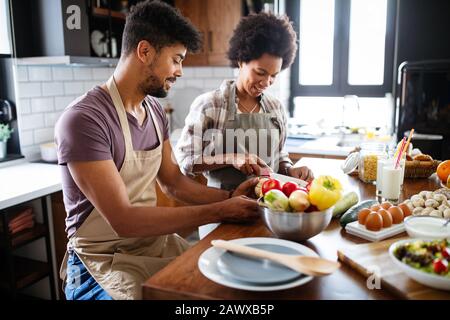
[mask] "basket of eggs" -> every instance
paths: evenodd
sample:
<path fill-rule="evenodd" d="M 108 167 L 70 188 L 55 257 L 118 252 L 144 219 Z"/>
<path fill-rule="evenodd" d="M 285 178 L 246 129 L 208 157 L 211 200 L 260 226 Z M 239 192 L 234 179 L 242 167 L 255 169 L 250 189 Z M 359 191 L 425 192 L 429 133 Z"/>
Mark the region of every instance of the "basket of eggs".
<path fill-rule="evenodd" d="M 435 160 L 429 155 L 425 154 L 418 154 L 413 157 L 406 155 L 405 167 L 405 171 L 404 178 L 427 178 L 431 176 L 436 170 L 441 161 Z"/>

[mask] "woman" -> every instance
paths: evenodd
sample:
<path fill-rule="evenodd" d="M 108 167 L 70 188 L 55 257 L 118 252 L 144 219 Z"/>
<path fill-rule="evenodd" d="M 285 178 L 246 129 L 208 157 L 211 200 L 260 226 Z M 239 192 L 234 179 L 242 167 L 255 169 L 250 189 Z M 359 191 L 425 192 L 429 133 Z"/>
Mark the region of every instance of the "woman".
<path fill-rule="evenodd" d="M 228 57 L 232 66 L 240 69 L 236 80 L 225 80 L 218 89 L 201 95 L 193 101 L 180 138 L 176 147 L 176 156 L 181 168 L 185 174 L 192 175 L 202 173 L 207 177 L 209 186 L 231 190 L 251 175 L 265 175 L 269 170 L 305 180 L 311 180 L 314 174 L 306 167 L 293 167 L 284 146 L 286 138 L 286 116 L 285 111 L 279 100 L 264 93 L 267 88 L 271 86 L 279 73 L 290 66 L 295 56 L 297 48 L 295 31 L 287 17 L 264 13 L 244 17 L 237 26 L 229 43 Z"/>

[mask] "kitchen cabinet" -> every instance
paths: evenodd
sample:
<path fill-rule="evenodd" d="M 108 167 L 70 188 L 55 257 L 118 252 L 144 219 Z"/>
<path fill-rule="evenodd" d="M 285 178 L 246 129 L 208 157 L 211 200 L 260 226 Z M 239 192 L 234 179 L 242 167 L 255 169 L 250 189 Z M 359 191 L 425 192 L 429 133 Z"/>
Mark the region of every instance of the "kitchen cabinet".
<path fill-rule="evenodd" d="M 235 27 L 238 23 L 242 15 L 242 0 L 175 0 L 175 5 L 180 11 L 185 16 L 198 28 L 202 35 L 203 41 L 203 46 L 200 52 L 196 54 L 189 54 L 184 62 L 184 66 L 228 66 L 229 62 L 226 53 L 228 49 L 228 43 Z"/>
<path fill-rule="evenodd" d="M 10 10 L 12 26 L 13 50 L 13 56 L 18 57 L 49 56 L 62 56 L 66 55 L 81 56 L 90 56 L 89 31 L 87 8 L 85 0 L 63 0 L 59 1 L 49 0 L 22 0 L 20 1 L 10 1 Z"/>
<path fill-rule="evenodd" d="M 108 61 L 107 58 L 118 58 L 120 54 L 121 40 L 125 22 L 125 14 L 121 12 L 112 10 L 113 1 L 71 0 L 22 0 L 10 2 L 10 11 L 12 24 L 13 56 L 18 58 L 52 56 L 66 56 L 73 57 L 68 63 L 99 63 L 114 64 L 115 60 Z M 96 6 L 100 3 L 104 4 L 104 7 Z M 85 58 L 98 58 L 89 60 Z"/>
<path fill-rule="evenodd" d="M 33 201 L 0 210 L 1 225 L 0 226 L 0 271 L 0 289 L 1 293 L 14 299 L 21 297 L 26 297 L 22 290 L 47 277 L 50 283 L 50 291 L 51 299 L 56 299 L 51 253 L 51 247 L 46 198 L 42 197 Z M 34 204 L 33 212 L 36 216 L 34 226 L 16 233 L 10 233 L 9 226 L 10 221 L 14 215 Z M 18 254 L 17 251 L 27 245 L 42 238 L 45 240 L 46 261 L 42 261 Z M 37 216 L 41 217 L 38 220 Z"/>

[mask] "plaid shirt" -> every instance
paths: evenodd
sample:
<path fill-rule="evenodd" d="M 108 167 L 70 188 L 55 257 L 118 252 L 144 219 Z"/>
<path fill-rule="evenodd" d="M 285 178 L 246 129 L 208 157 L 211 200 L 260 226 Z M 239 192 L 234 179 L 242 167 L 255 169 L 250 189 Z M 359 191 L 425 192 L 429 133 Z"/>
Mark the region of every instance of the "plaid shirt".
<path fill-rule="evenodd" d="M 195 99 L 192 104 L 179 140 L 175 148 L 175 155 L 178 162 L 183 173 L 189 175 L 193 175 L 192 171 L 195 164 L 202 163 L 201 159 L 204 149 L 210 142 L 203 141 L 203 135 L 206 130 L 211 129 L 223 130 L 230 113 L 229 98 L 234 80 L 225 80 L 218 89 L 202 94 Z M 272 113 L 275 117 L 275 122 L 280 131 L 279 150 L 279 162 L 288 162 L 292 164 L 287 152 L 283 149 L 286 140 L 287 126 L 287 119 L 285 111 L 280 101 L 273 97 L 262 93 L 260 101 L 264 111 L 268 113 Z M 197 130 L 200 126 L 201 130 Z"/>

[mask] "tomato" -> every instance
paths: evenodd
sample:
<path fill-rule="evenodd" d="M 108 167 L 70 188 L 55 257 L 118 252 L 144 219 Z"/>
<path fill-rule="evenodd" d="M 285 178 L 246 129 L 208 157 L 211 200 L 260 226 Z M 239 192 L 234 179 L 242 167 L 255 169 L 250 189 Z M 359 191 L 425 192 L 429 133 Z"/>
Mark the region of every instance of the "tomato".
<path fill-rule="evenodd" d="M 305 188 L 307 191 L 308 194 L 309 192 L 311 187 L 312 181 L 308 182 Z"/>
<path fill-rule="evenodd" d="M 282 190 L 281 185 L 279 181 L 275 179 L 270 179 L 266 181 L 265 181 L 262 186 L 262 193 L 263 195 L 269 191 L 273 189 Z"/>
<path fill-rule="evenodd" d="M 444 248 L 443 248 L 441 252 L 443 257 L 447 259 L 450 258 L 450 248 L 446 247 Z"/>
<path fill-rule="evenodd" d="M 291 182 L 286 182 L 283 186 L 282 188 L 282 192 L 288 197 L 290 196 L 293 191 L 298 190 L 299 190 L 299 186 L 295 183 Z"/>
<path fill-rule="evenodd" d="M 439 274 L 439 273 L 443 273 L 447 271 L 448 266 L 448 262 L 444 259 L 435 259 L 433 262 L 433 267 L 435 272 Z"/>

